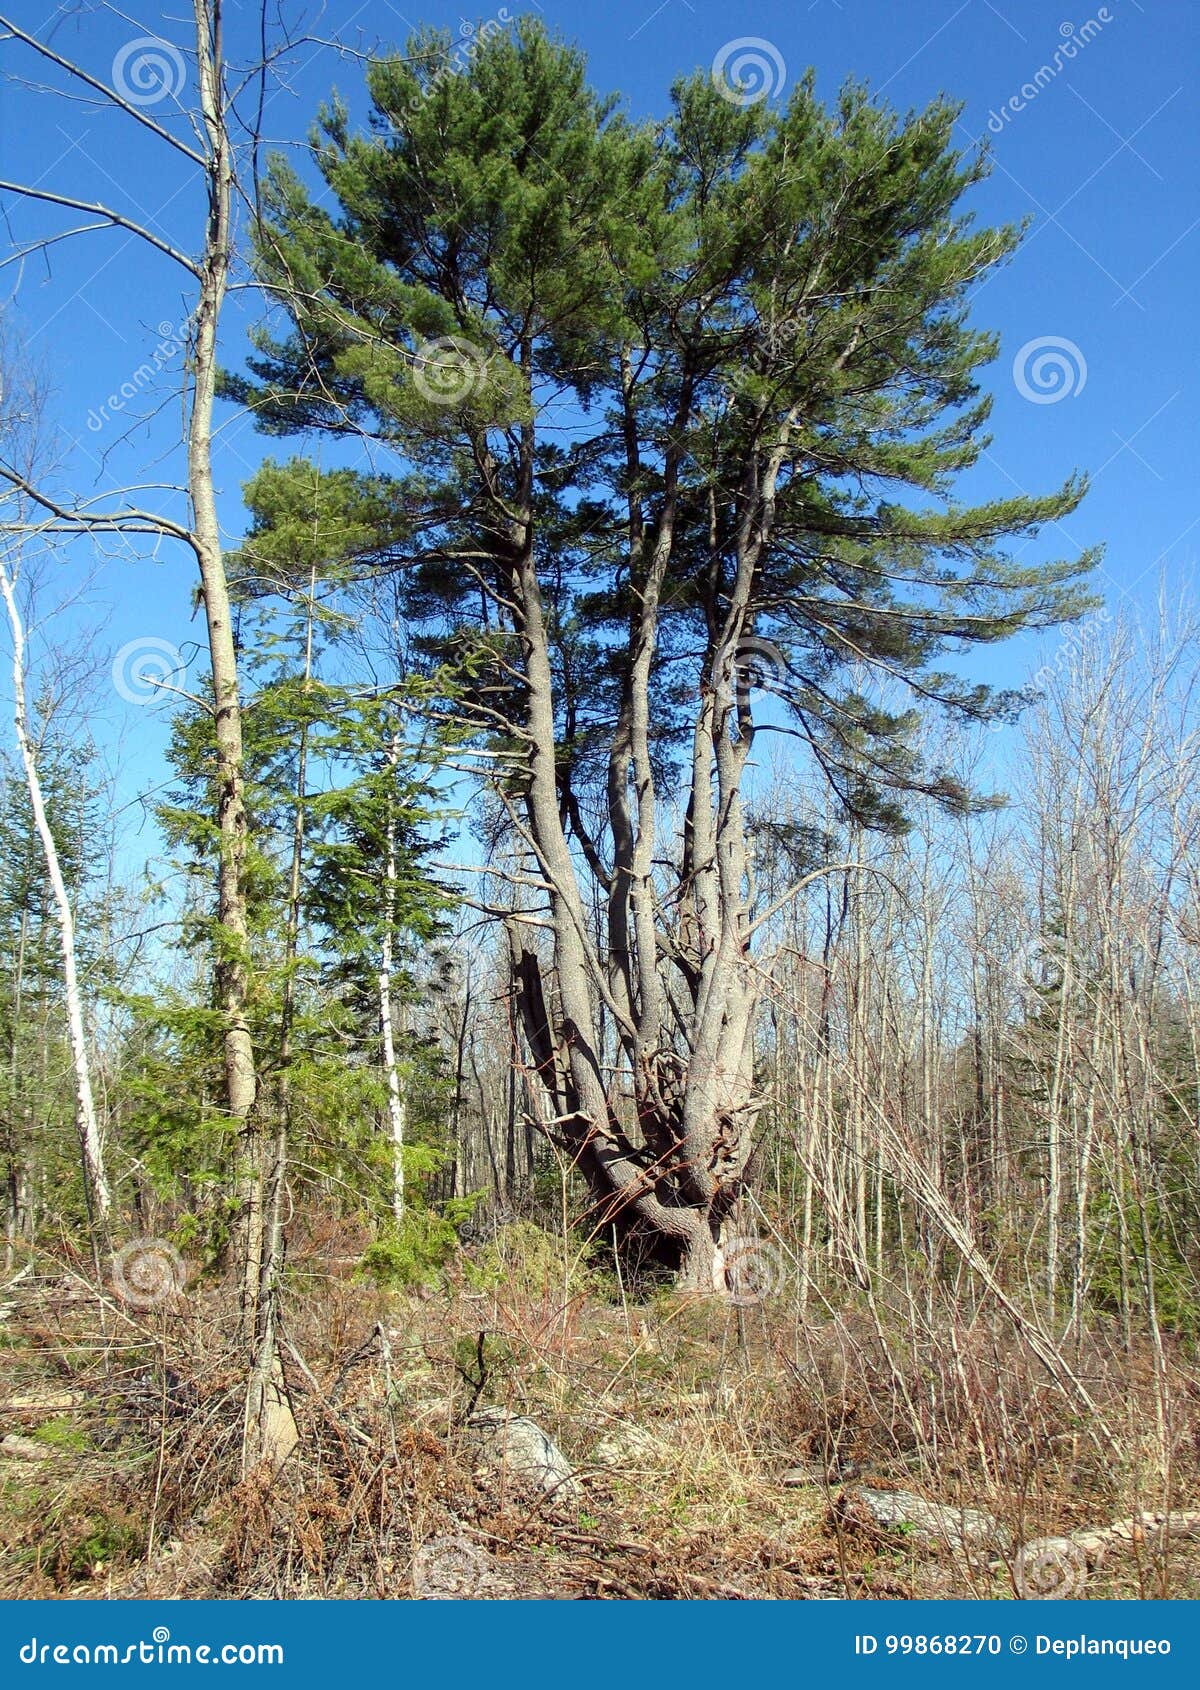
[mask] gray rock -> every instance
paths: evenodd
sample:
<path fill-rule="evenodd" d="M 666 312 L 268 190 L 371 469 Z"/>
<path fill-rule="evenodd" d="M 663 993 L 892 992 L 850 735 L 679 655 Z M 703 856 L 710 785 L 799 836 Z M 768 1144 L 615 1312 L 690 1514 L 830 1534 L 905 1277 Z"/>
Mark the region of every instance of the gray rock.
<path fill-rule="evenodd" d="M 1008 1546 L 1009 1535 L 1003 1525 L 992 1516 L 978 1510 L 930 1501 L 906 1491 L 885 1491 L 863 1488 L 855 1493 L 879 1525 L 887 1527 L 908 1527 L 914 1535 L 927 1541 L 942 1542 L 956 1551 L 977 1551 L 1002 1550 Z"/>
<path fill-rule="evenodd" d="M 559 1505 L 577 1506 L 581 1500 L 580 1488 L 569 1463 L 554 1441 L 530 1418 L 501 1408 L 493 1407 L 476 1411 L 467 1424 L 468 1435 L 484 1460 L 503 1469 L 526 1488 Z"/>
<path fill-rule="evenodd" d="M 8 1434 L 0 1442 L 0 1456 L 16 1459 L 41 1462 L 52 1458 L 54 1451 L 33 1439 L 26 1438 L 16 1434 Z"/>
<path fill-rule="evenodd" d="M 780 1481 L 782 1486 L 792 1488 L 822 1486 L 826 1483 L 825 1471 L 814 1464 L 804 1464 L 791 1467 L 782 1474 Z"/>
<path fill-rule="evenodd" d="M 662 1446 L 654 1435 L 634 1423 L 618 1423 L 599 1441 L 593 1453 L 593 1458 L 598 1465 L 619 1468 L 632 1468 L 661 1459 Z"/>

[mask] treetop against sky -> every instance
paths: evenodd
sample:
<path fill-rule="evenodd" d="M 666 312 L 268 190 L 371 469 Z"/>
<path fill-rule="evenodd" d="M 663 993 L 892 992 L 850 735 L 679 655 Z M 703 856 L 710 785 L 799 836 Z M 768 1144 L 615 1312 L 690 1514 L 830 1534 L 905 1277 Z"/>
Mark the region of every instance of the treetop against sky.
<path fill-rule="evenodd" d="M 992 443 L 956 491 L 973 504 L 1047 489 L 1082 468 L 1093 482 L 1082 508 L 1027 542 L 1030 558 L 1065 556 L 1102 541 L 1108 550 L 1098 583 L 1112 605 L 1152 597 L 1160 573 L 1182 582 L 1195 555 L 1196 520 L 1187 451 L 1191 407 L 1183 372 L 1194 359 L 1195 315 L 1186 309 L 1200 217 L 1185 85 L 1196 58 L 1197 19 L 1179 7 L 1120 0 L 1061 19 L 1033 0 L 926 0 L 902 9 L 865 0 L 822 0 L 803 8 L 760 0 L 730 7 L 705 0 L 621 0 L 602 9 L 564 4 L 536 7 L 547 27 L 582 45 L 594 89 L 616 93 L 633 121 L 666 117 L 671 82 L 700 67 L 736 106 L 783 105 L 810 65 L 826 101 L 851 74 L 903 112 L 944 93 L 964 103 L 955 141 L 987 140 L 994 165 L 970 205 L 983 224 L 1027 221 L 1026 237 L 1011 262 L 981 278 L 971 294 L 972 321 L 999 334 L 999 354 L 982 379 L 994 396 Z M 48 389 L 47 423 L 60 482 L 96 496 L 132 483 L 179 481 L 177 402 L 186 337 L 186 278 L 171 259 L 117 226 L 36 246 L 89 220 L 72 208 L 4 196 L 9 240 L 7 324 L 40 366 Z M 195 246 L 199 206 L 187 159 L 149 130 L 153 123 L 188 145 L 193 49 L 184 26 L 99 12 L 47 25 L 41 8 L 16 3 L 10 21 L 126 93 L 146 124 L 89 99 L 51 100 L 46 90 L 68 85 L 56 66 L 11 36 L 5 41 L 5 179 L 86 203 L 104 202 L 185 254 Z M 111 542 L 68 549 L 72 583 L 91 573 L 90 599 L 68 612 L 68 624 L 101 619 L 115 659 L 109 731 L 125 744 L 126 799 L 150 779 L 166 737 L 163 695 L 140 678 L 156 668 L 181 683 L 202 664 L 191 612 L 191 561 L 177 545 Z M 304 144 L 317 107 L 336 89 L 356 124 L 368 115 L 362 62 L 314 42 L 295 52 L 263 103 L 262 133 L 319 190 Z M 373 3 L 335 22 L 339 39 L 357 51 L 398 47 L 419 22 L 452 30 L 465 67 L 482 41 L 513 26 L 519 7 L 471 15 L 434 2 L 412 17 Z M 216 447 L 222 524 L 232 544 L 245 529 L 239 492 L 265 448 L 242 411 L 221 407 Z M 1055 653 L 1057 636 L 988 651 L 986 678 L 1012 685 Z M 225 368 L 242 368 L 248 331 L 262 316 L 261 298 L 249 287 L 233 295 L 223 323 Z M 256 24 L 232 10 L 227 23 L 230 62 L 250 66 L 257 55 Z M 253 118 L 257 90 L 247 88 L 240 108 Z M 176 495 L 161 493 L 162 509 L 179 509 Z"/>

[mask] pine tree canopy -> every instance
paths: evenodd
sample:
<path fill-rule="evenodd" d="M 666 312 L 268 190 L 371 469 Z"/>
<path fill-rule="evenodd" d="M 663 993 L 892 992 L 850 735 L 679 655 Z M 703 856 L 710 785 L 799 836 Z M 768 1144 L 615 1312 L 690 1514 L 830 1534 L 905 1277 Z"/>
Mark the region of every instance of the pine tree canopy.
<path fill-rule="evenodd" d="M 465 697 L 482 729 L 522 726 L 529 634 L 520 574 L 534 570 L 552 667 L 563 808 L 579 823 L 620 759 L 639 685 L 649 694 L 653 764 L 661 775 L 678 752 L 705 687 L 736 694 L 728 731 L 750 739 L 756 690 L 777 695 L 768 717 L 806 742 L 848 812 L 867 822 L 900 823 L 904 791 L 928 791 L 959 807 L 972 798 L 910 748 L 921 712 L 941 706 L 979 721 L 1011 713 L 1018 700 L 953 672 L 969 649 L 1080 614 L 1093 553 L 1056 563 L 1022 561 L 1025 542 L 1080 503 L 1081 477 L 1049 493 L 965 505 L 954 490 L 987 446 L 990 399 L 979 382 L 997 341 L 968 320 L 971 287 L 1015 251 L 1018 229 L 977 227 L 962 202 L 987 168 L 952 145 L 958 107 L 944 100 L 900 117 L 854 83 L 829 108 L 804 78 L 783 110 L 733 104 L 702 74 L 677 82 L 667 122 L 637 125 L 588 87 L 582 55 L 528 19 L 483 41 L 465 69 L 454 72 L 452 38 L 428 31 L 369 68 L 370 132 L 354 133 L 342 103 L 324 109 L 312 141 L 322 203 L 286 161 L 272 165 L 258 260 L 291 325 L 282 339 L 260 334 L 249 378 L 226 377 L 226 391 L 251 402 L 265 431 L 354 440 L 315 507 L 312 463 L 268 464 L 249 488 L 257 523 L 243 558 L 276 559 L 314 507 L 361 568 L 403 570 L 409 613 L 430 638 L 474 667 Z M 912 707 L 895 708 L 895 682 L 908 689 Z"/>

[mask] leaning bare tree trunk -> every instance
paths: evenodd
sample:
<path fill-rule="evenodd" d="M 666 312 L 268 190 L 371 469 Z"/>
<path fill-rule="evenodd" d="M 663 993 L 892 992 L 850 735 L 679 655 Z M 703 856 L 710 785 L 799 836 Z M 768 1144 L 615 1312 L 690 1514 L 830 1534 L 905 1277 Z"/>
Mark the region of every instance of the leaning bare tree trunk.
<path fill-rule="evenodd" d="M 187 476 L 190 522 L 184 525 L 155 512 L 131 508 L 97 511 L 89 505 L 66 506 L 2 462 L 0 477 L 35 501 L 55 522 L 57 532 L 159 534 L 187 544 L 197 556 L 208 636 L 215 726 L 219 849 L 217 1003 L 222 1019 L 227 1113 L 237 1139 L 234 1180 L 239 1210 L 239 1246 L 245 1325 L 252 1326 L 262 1258 L 262 1144 L 254 1114 L 256 1070 L 247 1010 L 249 983 L 248 931 L 245 871 L 247 844 L 241 715 L 234 636 L 214 491 L 212 449 L 218 321 L 227 288 L 231 249 L 234 161 L 224 86 L 222 0 L 191 0 L 196 36 L 198 108 L 193 115 L 199 141 L 195 147 L 161 125 L 135 100 L 110 87 L 5 17 L 5 34 L 53 63 L 190 161 L 204 184 L 206 227 L 199 260 L 121 212 L 30 184 L 3 183 L 15 195 L 88 213 L 114 229 L 125 230 L 180 267 L 198 288 L 191 324 L 190 377 L 186 427 Z"/>
<path fill-rule="evenodd" d="M 292 1124 L 291 1054 L 296 1004 L 296 961 L 299 944 L 303 863 L 305 844 L 309 725 L 305 719 L 300 732 L 297 757 L 278 1054 L 277 1116 L 271 1170 L 267 1181 L 259 1292 L 255 1318 L 255 1352 L 247 1382 L 242 1451 L 244 1471 L 264 1461 L 277 1467 L 297 1443 L 298 1433 L 286 1389 L 279 1352 L 279 1320 L 284 1254 L 283 1212 Z M 312 680 L 316 571 L 313 567 L 309 580 L 303 684 L 306 693 Z"/>
<path fill-rule="evenodd" d="M 75 1109 L 85 1186 L 92 1223 L 93 1249 L 98 1263 L 107 1246 L 111 1201 L 92 1087 L 77 969 L 73 913 L 54 837 L 48 821 L 34 748 L 29 731 L 25 684 L 25 652 L 24 627 L 13 583 L 4 560 L 0 557 L 0 584 L 10 625 L 13 648 L 14 727 L 24 769 L 33 819 L 42 847 L 52 891 L 62 959 L 69 1039 L 75 1082 Z"/>
<path fill-rule="evenodd" d="M 224 75 L 222 0 L 192 0 L 198 96 L 192 115 L 195 146 L 163 126 L 137 102 L 103 82 L 6 18 L 5 33 L 82 83 L 190 162 L 203 186 L 207 220 L 198 258 L 120 211 L 28 184 L 3 183 L 7 192 L 98 216 L 99 225 L 129 232 L 182 269 L 194 287 L 185 432 L 189 521 L 183 524 L 156 512 L 129 507 L 98 511 L 87 505 L 66 506 L 2 461 L 0 476 L 53 517 L 57 532 L 151 534 L 169 537 L 190 547 L 198 562 L 211 668 L 216 770 L 216 818 L 219 844 L 215 992 L 222 1023 L 226 1113 L 236 1141 L 232 1182 L 238 1211 L 236 1245 L 240 1276 L 243 1336 L 258 1341 L 254 1375 L 266 1358 L 266 1401 L 285 1400 L 273 1329 L 265 1340 L 258 1328 L 257 1306 L 264 1275 L 264 1137 L 256 1112 L 257 1072 L 248 1009 L 251 977 L 246 869 L 248 844 L 241 709 L 235 640 L 215 496 L 212 451 L 218 324 L 229 281 L 235 164 Z M 269 1425 L 247 1426 L 247 1448 L 272 1442 Z"/>
<path fill-rule="evenodd" d="M 263 1229 L 263 1144 L 255 1114 L 256 1070 L 248 1016 L 248 926 L 245 887 L 247 842 L 241 709 L 231 609 L 215 499 L 211 451 L 213 407 L 217 367 L 217 325 L 227 286 L 230 256 L 233 167 L 222 85 L 222 13 L 219 0 L 194 0 L 200 114 L 208 142 L 206 162 L 208 213 L 197 306 L 193 320 L 192 389 L 187 442 L 188 488 L 192 511 L 193 542 L 199 565 L 211 663 L 216 747 L 219 848 L 218 905 L 221 951 L 217 966 L 218 1005 L 221 1010 L 228 1113 L 237 1139 L 235 1180 L 244 1320 L 252 1330 L 262 1271 Z"/>

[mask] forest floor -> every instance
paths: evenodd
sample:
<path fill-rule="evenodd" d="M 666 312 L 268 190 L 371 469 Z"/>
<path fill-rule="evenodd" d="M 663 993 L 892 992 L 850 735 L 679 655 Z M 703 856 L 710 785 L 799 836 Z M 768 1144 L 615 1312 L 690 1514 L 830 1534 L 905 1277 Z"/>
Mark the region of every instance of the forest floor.
<path fill-rule="evenodd" d="M 1111 1442 L 1081 1421 L 1008 1334 L 980 1318 L 946 1350 L 890 1335 L 874 1306 L 797 1310 L 778 1298 L 743 1308 L 661 1294 L 634 1303 L 568 1262 L 556 1277 L 546 1256 L 554 1241 L 522 1226 L 453 1270 L 436 1293 L 385 1293 L 356 1279 L 352 1260 L 314 1251 L 290 1267 L 282 1360 L 300 1442 L 278 1471 L 241 1472 L 242 1368 L 229 1289 L 202 1281 L 150 1310 L 124 1307 L 80 1265 L 44 1258 L 0 1299 L 0 1596 L 681 1599 L 1077 1596 L 1194 1597 L 1200 1593 L 1196 1375 L 1177 1361 L 1165 1417 L 1170 1457 L 1164 1474 L 1147 1363 L 1098 1339 L 1084 1369 Z M 489 1408 L 529 1418 L 570 1464 L 572 1478 L 542 1497 L 480 1443 L 477 1418 Z"/>

